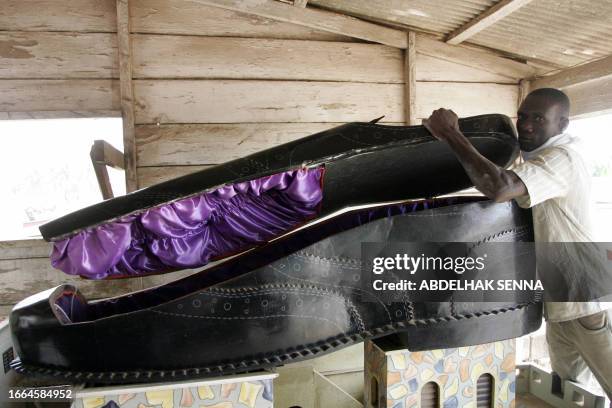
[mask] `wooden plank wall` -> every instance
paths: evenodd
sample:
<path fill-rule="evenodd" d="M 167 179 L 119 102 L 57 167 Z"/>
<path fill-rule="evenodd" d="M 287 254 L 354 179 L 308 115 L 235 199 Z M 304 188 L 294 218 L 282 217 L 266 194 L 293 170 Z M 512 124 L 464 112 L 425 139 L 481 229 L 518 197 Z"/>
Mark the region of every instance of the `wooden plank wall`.
<path fill-rule="evenodd" d="M 172 276 L 142 278 L 138 280 L 125 279 L 121 280 L 99 281 L 85 280 L 78 277 L 67 275 L 55 269 L 50 265 L 49 256 L 51 249 L 51 244 L 39 239 L 29 239 L 31 240 L 7 241 L 0 242 L 0 320 L 7 315 L 14 304 L 33 294 L 61 284 L 75 284 L 88 299 L 116 296 L 146 287 L 150 287 L 166 281 L 180 278 L 194 272 L 190 270 L 181 272 Z"/>
<path fill-rule="evenodd" d="M 249 15 L 199 5 L 183 0 L 129 0 L 130 12 L 138 184 L 143 187 L 301 137 L 349 121 L 367 121 L 385 114 L 384 123 L 404 124 L 404 51 Z M 118 68 L 116 0 L 74 0 L 61 2 L 50 0 L 4 0 L 0 12 L 0 118 L 74 116 L 116 112 L 120 110 Z M 514 116 L 518 97 L 518 78 L 470 67 L 443 56 L 431 56 L 432 52 L 420 52 L 417 43 L 416 64 L 416 115 L 419 120 L 439 106 L 450 107 L 461 116 L 496 112 Z M 72 279 L 50 268 L 47 256 L 50 247 L 41 241 L 0 244 L 0 310 L 30 294 Z M 82 281 L 78 284 L 91 297 L 107 296 L 140 288 L 141 284 L 118 281 L 96 283 Z M 148 279 L 143 285 L 149 286 L 175 277 Z"/>
<path fill-rule="evenodd" d="M 386 46 L 353 41 L 323 33 L 303 32 L 298 36 L 268 29 L 267 25 L 254 27 L 250 23 L 253 17 L 210 7 L 177 7 L 182 1 L 141 1 L 135 1 L 132 11 L 136 133 L 139 185 L 143 187 L 310 134 L 349 121 L 367 121 L 385 114 L 385 123 L 404 123 L 404 51 Z M 439 106 L 449 106 L 462 116 L 498 112 L 514 116 L 518 97 L 518 79 L 473 68 L 417 52 L 417 116 L 419 120 Z M 218 22 L 231 19 L 232 24 L 209 27 L 205 24 L 191 24 L 186 22 L 206 20 L 212 14 Z M 293 26 L 297 31 L 305 28 Z"/>
<path fill-rule="evenodd" d="M 85 0 L 61 2 L 49 0 L 39 1 L 3 0 L 0 10 L 0 110 L 1 118 L 105 116 L 116 115 L 120 108 L 119 99 L 115 0 Z"/>
<path fill-rule="evenodd" d="M 112 281 L 87 281 L 79 278 L 66 275 L 52 268 L 49 261 L 50 244 L 40 240 L 25 240 L 21 241 L 10 241 L 0 242 L 0 317 L 9 311 L 9 307 L 28 296 L 43 290 L 65 283 L 75 283 L 88 298 L 97 298 L 103 296 L 113 296 L 128 292 L 134 289 L 132 282 L 128 280 Z"/>

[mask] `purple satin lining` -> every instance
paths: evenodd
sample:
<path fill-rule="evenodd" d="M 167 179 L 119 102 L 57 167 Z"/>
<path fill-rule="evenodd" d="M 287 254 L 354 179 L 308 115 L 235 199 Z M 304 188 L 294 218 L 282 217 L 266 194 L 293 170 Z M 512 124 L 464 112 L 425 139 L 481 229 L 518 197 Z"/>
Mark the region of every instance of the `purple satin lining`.
<path fill-rule="evenodd" d="M 324 167 L 293 170 L 219 188 L 215 190 L 126 216 L 103 225 L 81 231 L 70 237 L 54 243 L 51 259 L 52 265 L 66 273 L 94 279 L 134 276 L 171 270 L 199 267 L 209 262 L 247 249 L 285 233 L 317 215 L 322 197 L 322 182 Z"/>

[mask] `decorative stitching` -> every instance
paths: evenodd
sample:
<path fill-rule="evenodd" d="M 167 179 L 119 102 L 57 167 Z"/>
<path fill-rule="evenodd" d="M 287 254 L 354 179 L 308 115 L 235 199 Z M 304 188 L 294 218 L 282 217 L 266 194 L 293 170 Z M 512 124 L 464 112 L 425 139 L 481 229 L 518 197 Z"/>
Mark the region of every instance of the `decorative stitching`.
<path fill-rule="evenodd" d="M 351 305 L 349 305 L 349 311 L 355 320 L 355 321 L 360 332 L 364 332 L 366 331 L 366 327 L 364 322 L 358 310 L 355 306 Z"/>
<path fill-rule="evenodd" d="M 288 284 L 284 285 L 264 285 L 265 289 L 261 290 L 257 287 L 238 288 L 238 291 L 250 291 L 255 292 L 250 294 L 218 293 L 228 289 L 220 288 L 210 288 L 220 291 L 215 293 L 211 290 L 207 292 L 201 292 L 198 294 L 231 298 L 251 298 L 263 294 L 269 294 L 276 293 L 309 295 L 324 298 L 332 299 L 347 307 L 348 311 L 355 321 L 359 329 L 363 331 L 366 330 L 363 320 L 357 308 L 350 299 L 340 293 L 334 292 L 325 288 L 311 287 L 305 287 Z M 281 288 L 294 289 L 283 291 Z M 267 288 L 271 286 L 278 288 Z M 308 289 L 314 292 L 307 292 Z"/>
<path fill-rule="evenodd" d="M 411 302 L 409 301 L 408 292 L 403 292 L 402 297 L 403 302 L 402 303 L 402 307 L 404 311 L 406 319 L 412 319 L 413 317 L 409 312 L 409 306 Z"/>
<path fill-rule="evenodd" d="M 331 258 L 323 257 L 303 251 L 299 251 L 289 255 L 291 256 L 308 260 L 313 261 L 323 262 L 338 266 L 344 267 L 348 269 L 360 269 L 362 264 L 361 260 L 350 258 L 337 257 Z M 345 264 L 353 264 L 359 266 L 350 266 Z"/>
<path fill-rule="evenodd" d="M 530 230 L 528 226 L 518 226 L 511 229 L 503 230 L 494 234 L 489 235 L 476 242 L 470 249 L 472 249 L 478 246 L 497 238 L 510 234 L 517 236 L 526 235 Z"/>
<path fill-rule="evenodd" d="M 247 288 L 255 292 L 250 294 L 227 293 L 223 293 L 209 292 L 205 291 L 198 293 L 203 295 L 223 297 L 228 298 L 234 298 L 238 299 L 243 298 L 251 298 L 263 294 L 271 294 L 275 293 L 286 294 L 295 294 L 310 295 L 322 297 L 326 297 L 331 299 L 342 300 L 346 301 L 347 300 L 344 296 L 336 294 L 333 292 L 328 292 L 328 295 L 322 293 L 314 292 L 308 292 L 304 289 L 297 288 L 293 290 L 269 289 L 259 290 L 256 288 Z"/>
<path fill-rule="evenodd" d="M 369 295 L 373 298 L 382 306 L 386 313 L 388 317 L 389 322 L 393 321 L 392 317 L 385 304 L 381 300 L 371 293 L 360 288 L 346 285 L 337 285 L 326 283 L 325 285 L 339 288 L 343 288 L 352 290 L 360 292 Z M 267 265 L 276 272 L 290 279 L 292 279 L 307 282 L 314 282 L 304 279 L 295 277 L 288 274 L 282 271 L 271 264 Z M 319 282 L 314 281 L 318 284 Z"/>
<path fill-rule="evenodd" d="M 168 312 L 156 310 L 150 310 L 153 312 L 158 314 L 189 318 L 220 320 L 244 320 L 263 319 L 279 317 L 289 317 L 308 318 L 312 319 L 325 321 L 333 325 L 344 334 L 346 333 L 342 329 L 337 323 L 325 318 L 317 316 L 304 315 L 286 314 L 281 314 L 262 316 L 232 316 L 228 317 L 216 316 L 205 316 L 185 314 Z"/>
<path fill-rule="evenodd" d="M 415 315 L 414 308 L 414 304 L 413 302 L 409 302 L 408 305 L 409 316 L 409 320 L 413 320 Z"/>
<path fill-rule="evenodd" d="M 64 378 L 110 380 L 117 376 L 125 380 L 129 378 L 133 381 L 141 379 L 146 380 L 159 377 L 180 378 L 199 375 L 228 374 L 234 372 L 242 372 L 285 364 L 294 360 L 299 360 L 364 340 L 371 337 L 384 335 L 390 332 L 410 326 L 428 326 L 451 321 L 457 321 L 476 317 L 502 314 L 517 311 L 538 302 L 533 301 L 526 303 L 518 304 L 512 307 L 497 309 L 469 314 L 416 320 L 412 319 L 383 326 L 367 332 L 350 335 L 343 335 L 330 339 L 323 343 L 300 346 L 296 349 L 287 349 L 274 356 L 262 357 L 255 359 L 238 361 L 206 367 L 174 370 L 151 370 L 129 371 L 99 372 L 90 372 L 66 371 L 52 367 L 38 367 L 25 364 L 19 359 L 14 360 L 10 365 L 16 372 L 24 374 L 56 376 Z"/>

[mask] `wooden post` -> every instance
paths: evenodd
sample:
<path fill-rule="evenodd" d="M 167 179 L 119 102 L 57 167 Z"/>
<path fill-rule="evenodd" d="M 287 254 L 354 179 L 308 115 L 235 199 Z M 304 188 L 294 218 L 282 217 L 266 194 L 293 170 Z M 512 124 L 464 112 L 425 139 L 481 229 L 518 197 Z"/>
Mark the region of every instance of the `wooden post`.
<path fill-rule="evenodd" d="M 124 155 L 110 144 L 103 140 L 95 140 L 90 152 L 90 156 L 102 195 L 105 200 L 115 197 L 114 196 L 108 173 L 107 166 L 117 169 L 124 169 L 125 162 Z"/>
<path fill-rule="evenodd" d="M 518 109 L 525 98 L 526 98 L 530 91 L 530 85 L 531 85 L 530 81 L 529 81 L 525 79 L 521 79 L 519 82 L 519 91 L 518 104 L 517 109 Z"/>
<path fill-rule="evenodd" d="M 123 120 L 123 136 L 126 184 L 127 193 L 137 190 L 136 150 L 134 128 L 134 115 L 133 96 L 132 73 L 131 43 L 130 34 L 129 11 L 128 0 L 117 0 L 117 30 L 119 57 L 119 65 L 121 108 Z"/>
<path fill-rule="evenodd" d="M 417 120 L 416 115 L 416 36 L 413 31 L 409 31 L 407 35 L 407 48 L 405 52 L 404 68 L 405 70 L 405 121 L 407 125 L 416 125 Z"/>
<path fill-rule="evenodd" d="M 117 0 L 116 4 L 117 8 L 117 29 L 119 60 L 121 106 L 123 121 L 123 135 L 126 188 L 126 192 L 129 193 L 138 189 L 135 134 L 135 123 L 133 90 L 132 77 L 132 63 L 130 30 L 129 7 L 128 0 Z M 135 282 L 134 286 L 138 289 L 144 289 L 144 281 L 142 277 L 134 279 Z"/>

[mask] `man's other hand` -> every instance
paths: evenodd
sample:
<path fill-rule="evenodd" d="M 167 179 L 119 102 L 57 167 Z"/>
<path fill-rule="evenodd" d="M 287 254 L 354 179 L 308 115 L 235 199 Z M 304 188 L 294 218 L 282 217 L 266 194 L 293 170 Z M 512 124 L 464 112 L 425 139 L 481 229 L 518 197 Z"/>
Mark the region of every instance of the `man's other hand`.
<path fill-rule="evenodd" d="M 453 111 L 448 109 L 440 108 L 433 112 L 428 119 L 423 119 L 422 123 L 430 132 L 434 137 L 440 140 L 447 140 L 459 132 L 460 132 L 458 120 L 458 116 Z"/>

